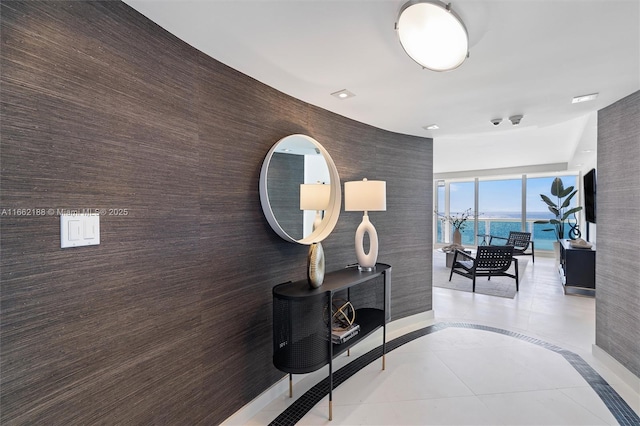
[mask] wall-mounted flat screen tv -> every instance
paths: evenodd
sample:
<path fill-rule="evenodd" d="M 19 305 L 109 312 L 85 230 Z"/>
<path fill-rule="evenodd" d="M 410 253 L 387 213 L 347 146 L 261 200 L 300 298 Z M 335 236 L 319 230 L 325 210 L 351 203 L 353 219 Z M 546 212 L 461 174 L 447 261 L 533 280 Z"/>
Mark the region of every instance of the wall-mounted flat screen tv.
<path fill-rule="evenodd" d="M 584 187 L 585 213 L 585 220 L 590 223 L 596 223 L 596 171 L 597 170 L 593 169 L 585 174 L 583 178 Z"/>

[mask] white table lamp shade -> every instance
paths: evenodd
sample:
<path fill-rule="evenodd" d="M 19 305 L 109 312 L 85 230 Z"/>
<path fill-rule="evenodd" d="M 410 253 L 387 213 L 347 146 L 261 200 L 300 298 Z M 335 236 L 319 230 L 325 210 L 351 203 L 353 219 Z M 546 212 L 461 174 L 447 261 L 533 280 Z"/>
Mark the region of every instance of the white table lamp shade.
<path fill-rule="evenodd" d="M 300 210 L 326 210 L 330 200 L 330 193 L 331 185 L 328 185 L 319 183 L 317 184 L 300 184 Z"/>
<path fill-rule="evenodd" d="M 372 181 L 365 179 L 361 181 L 355 181 L 345 182 L 345 211 L 386 211 L 386 181 Z"/>

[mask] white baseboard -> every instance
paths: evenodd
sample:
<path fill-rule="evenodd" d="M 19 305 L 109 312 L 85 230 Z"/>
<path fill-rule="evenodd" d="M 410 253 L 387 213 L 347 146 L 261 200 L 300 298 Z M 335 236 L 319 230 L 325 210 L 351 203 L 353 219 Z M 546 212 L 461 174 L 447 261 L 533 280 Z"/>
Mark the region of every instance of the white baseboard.
<path fill-rule="evenodd" d="M 634 374 L 604 350 L 595 344 L 592 344 L 592 353 L 594 357 L 604 364 L 608 368 L 626 384 L 633 389 L 636 393 L 640 393 L 640 378 Z"/>
<path fill-rule="evenodd" d="M 226 426 L 246 424 L 250 419 L 256 415 L 273 401 L 280 397 L 284 393 L 289 391 L 289 382 L 288 375 L 287 375 L 273 385 L 257 397 L 220 424 Z M 293 380 L 294 384 L 308 376 L 305 374 L 293 375 Z"/>
<path fill-rule="evenodd" d="M 289 391 L 289 385 L 288 374 L 280 380 L 220 424 L 225 426 L 245 424 L 271 403 L 285 393 Z M 433 310 L 428 311 L 393 321 L 387 324 L 387 330 L 388 336 L 387 341 L 407 333 L 427 326 L 432 324 L 435 316 Z M 308 374 L 294 374 L 293 379 L 294 385 L 308 376 Z"/>

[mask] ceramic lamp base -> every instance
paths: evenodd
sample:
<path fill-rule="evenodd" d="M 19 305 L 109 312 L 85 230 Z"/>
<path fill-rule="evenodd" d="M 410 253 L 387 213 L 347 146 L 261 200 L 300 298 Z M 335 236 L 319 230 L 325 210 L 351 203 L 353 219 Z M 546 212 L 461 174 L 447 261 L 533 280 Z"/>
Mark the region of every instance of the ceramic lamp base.
<path fill-rule="evenodd" d="M 362 270 L 373 270 L 376 264 L 378 255 L 378 238 L 376 230 L 372 223 L 370 222 L 367 214 L 365 214 L 362 221 L 356 230 L 355 239 L 355 243 L 356 257 L 358 261 L 359 267 Z M 369 252 L 365 254 L 364 243 L 364 235 L 368 233 L 369 235 Z"/>

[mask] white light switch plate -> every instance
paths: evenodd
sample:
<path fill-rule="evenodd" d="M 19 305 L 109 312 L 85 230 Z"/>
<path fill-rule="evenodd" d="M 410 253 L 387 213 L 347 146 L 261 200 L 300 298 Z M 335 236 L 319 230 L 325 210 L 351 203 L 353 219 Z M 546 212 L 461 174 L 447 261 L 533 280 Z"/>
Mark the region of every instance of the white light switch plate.
<path fill-rule="evenodd" d="M 61 248 L 76 247 L 92 245 L 99 245 L 100 241 L 100 230 L 99 215 L 95 214 L 64 214 L 60 216 L 61 238 Z"/>

